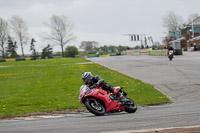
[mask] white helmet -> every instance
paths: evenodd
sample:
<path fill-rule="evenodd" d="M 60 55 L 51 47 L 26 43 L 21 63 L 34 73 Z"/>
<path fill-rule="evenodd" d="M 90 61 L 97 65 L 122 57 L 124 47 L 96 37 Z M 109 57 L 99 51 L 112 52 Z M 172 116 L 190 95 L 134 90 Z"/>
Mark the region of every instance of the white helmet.
<path fill-rule="evenodd" d="M 85 84 L 89 84 L 91 81 L 93 77 L 92 73 L 90 72 L 84 72 L 82 75 L 82 79 Z"/>

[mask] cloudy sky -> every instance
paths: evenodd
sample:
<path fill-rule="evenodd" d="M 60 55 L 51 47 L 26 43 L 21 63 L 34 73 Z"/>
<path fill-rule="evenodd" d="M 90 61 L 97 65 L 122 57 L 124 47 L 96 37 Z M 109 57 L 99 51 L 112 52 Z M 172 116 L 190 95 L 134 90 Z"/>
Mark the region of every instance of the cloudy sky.
<path fill-rule="evenodd" d="M 68 17 L 70 21 L 74 24 L 74 34 L 77 38 L 76 40 L 69 43 L 68 45 L 74 45 L 78 47 L 81 41 L 97 41 L 101 45 L 123 45 L 134 46 L 138 43 L 134 42 L 130 42 L 128 36 L 124 36 L 124 34 L 145 34 L 148 38 L 148 36 L 152 36 L 154 41 L 158 41 L 161 43 L 162 38 L 166 35 L 163 33 L 165 30 L 162 26 L 162 18 L 167 12 L 172 11 L 178 15 L 182 16 L 184 21 L 187 21 L 188 16 L 191 14 L 196 13 L 200 14 L 200 0 L 0 0 L 0 17 L 9 20 L 13 15 L 17 15 L 23 18 L 26 22 L 28 26 L 30 35 L 35 38 L 38 51 L 41 51 L 42 48 L 47 45 L 47 42 L 42 41 L 40 37 L 41 33 L 48 31 L 48 30 L 43 23 L 46 22 L 48 23 L 50 18 L 53 14 L 58 15 L 64 15 Z M 60 51 L 60 47 L 55 46 L 53 51 Z M 30 46 L 26 46 L 26 52 L 27 53 Z"/>

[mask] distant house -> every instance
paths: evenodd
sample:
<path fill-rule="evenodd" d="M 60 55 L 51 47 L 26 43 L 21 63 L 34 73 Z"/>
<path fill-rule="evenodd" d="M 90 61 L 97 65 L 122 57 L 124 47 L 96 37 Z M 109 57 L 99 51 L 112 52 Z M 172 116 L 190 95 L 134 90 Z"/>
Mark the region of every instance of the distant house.
<path fill-rule="evenodd" d="M 186 51 L 186 50 L 190 50 L 196 48 L 195 50 L 200 50 L 200 16 L 199 16 L 192 21 L 185 25 L 184 26 L 181 30 L 173 31 L 169 31 L 169 35 L 164 39 L 166 48 L 169 44 L 170 45 L 179 51 L 183 49 Z"/>
<path fill-rule="evenodd" d="M 189 50 L 190 48 L 195 46 L 196 44 L 196 47 L 200 48 L 200 16 L 198 17 L 191 22 L 185 25 L 183 29 L 181 31 L 182 36 L 186 37 L 185 38 L 185 40 L 182 45 L 182 48 Z M 199 50 L 200 50 L 200 49 L 196 49 Z"/>

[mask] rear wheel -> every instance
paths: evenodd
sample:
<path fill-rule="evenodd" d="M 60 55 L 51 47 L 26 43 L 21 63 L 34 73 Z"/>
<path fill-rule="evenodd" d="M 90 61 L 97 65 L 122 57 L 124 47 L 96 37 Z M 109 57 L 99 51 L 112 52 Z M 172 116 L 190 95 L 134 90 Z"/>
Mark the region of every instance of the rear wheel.
<path fill-rule="evenodd" d="M 89 111 L 94 114 L 98 116 L 104 115 L 106 111 L 105 112 L 105 108 L 100 102 L 92 100 L 89 100 L 85 102 L 85 105 L 88 110 Z"/>
<path fill-rule="evenodd" d="M 128 98 L 126 99 L 130 100 L 126 102 L 124 106 L 125 107 L 125 111 L 129 113 L 133 113 L 136 112 L 137 108 L 137 105 L 136 104 L 132 99 Z"/>

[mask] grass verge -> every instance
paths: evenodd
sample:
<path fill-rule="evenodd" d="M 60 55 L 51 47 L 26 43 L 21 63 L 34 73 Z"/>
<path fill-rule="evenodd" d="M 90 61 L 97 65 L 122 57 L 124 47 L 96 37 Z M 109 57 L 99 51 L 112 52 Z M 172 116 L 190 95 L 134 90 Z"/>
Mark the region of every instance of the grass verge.
<path fill-rule="evenodd" d="M 79 91 L 79 87 L 83 84 L 81 77 L 82 73 L 86 71 L 91 71 L 94 75 L 98 75 L 102 77 L 106 82 L 111 84 L 114 86 L 123 86 L 129 97 L 133 99 L 138 105 L 151 105 L 165 103 L 171 102 L 170 101 L 167 96 L 164 95 L 158 91 L 151 85 L 111 70 L 97 64 L 84 64 L 84 62 L 90 62 L 83 59 L 63 58 L 59 59 L 40 60 L 32 61 L 10 62 L 4 62 L 0 63 L 0 66 L 10 66 L 8 67 L 1 67 L 0 70 L 0 118 L 10 117 L 17 116 L 23 116 L 31 113 L 32 112 L 39 112 L 46 111 L 48 112 L 65 110 L 67 109 L 71 110 L 83 107 L 78 100 Z"/>

